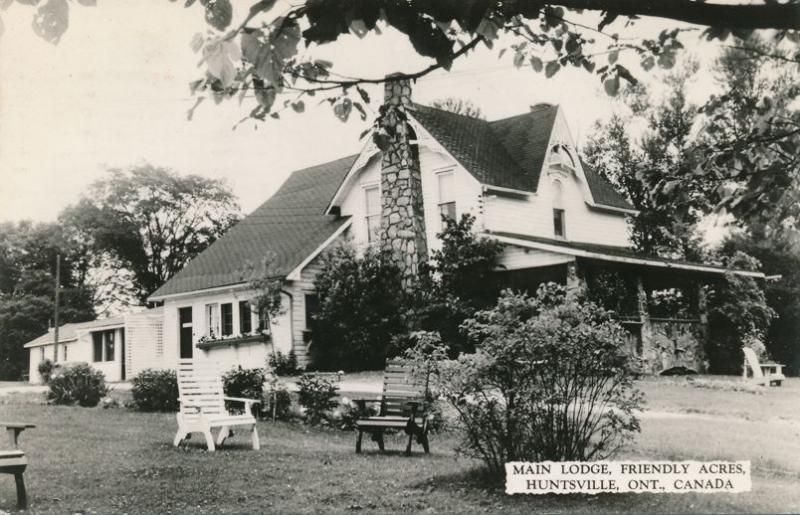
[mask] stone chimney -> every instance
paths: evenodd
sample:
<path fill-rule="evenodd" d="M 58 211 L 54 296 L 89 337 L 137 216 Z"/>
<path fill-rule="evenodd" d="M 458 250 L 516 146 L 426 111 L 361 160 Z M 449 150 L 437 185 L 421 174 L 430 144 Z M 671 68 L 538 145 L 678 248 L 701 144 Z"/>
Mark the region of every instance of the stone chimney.
<path fill-rule="evenodd" d="M 406 113 L 413 108 L 411 101 L 411 85 L 407 79 L 390 80 L 385 83 L 385 104 L 390 107 L 386 112 L 383 124 L 396 130 L 382 158 L 381 185 L 381 248 L 390 251 L 401 271 L 403 288 L 407 290 L 413 285 L 417 278 L 419 264 L 427 260 L 427 245 L 423 205 L 420 164 L 417 146 L 410 141 L 416 138 L 411 127 L 398 116 L 397 112 Z"/>

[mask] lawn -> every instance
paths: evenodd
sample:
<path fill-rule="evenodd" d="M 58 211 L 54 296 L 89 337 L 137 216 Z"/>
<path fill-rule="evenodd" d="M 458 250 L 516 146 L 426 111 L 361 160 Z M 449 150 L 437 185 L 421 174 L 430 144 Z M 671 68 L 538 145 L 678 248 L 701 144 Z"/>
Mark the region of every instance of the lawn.
<path fill-rule="evenodd" d="M 177 449 L 170 445 L 176 426 L 173 414 L 139 414 L 123 408 L 89 409 L 48 406 L 30 402 L 30 396 L 0 397 L 0 420 L 22 420 L 36 423 L 38 427 L 23 434 L 22 441 L 31 461 L 27 475 L 32 512 L 81 513 L 170 513 L 358 511 L 499 512 L 521 513 L 536 510 L 551 512 L 800 512 L 800 414 L 797 409 L 800 392 L 800 380 L 790 380 L 781 388 L 771 388 L 761 395 L 688 386 L 683 379 L 648 379 L 640 384 L 649 397 L 648 412 L 642 419 L 642 432 L 634 447 L 626 451 L 625 458 L 692 459 L 751 459 L 754 471 L 753 492 L 739 494 L 625 494 L 593 496 L 507 496 L 499 489 L 485 486 L 476 470 L 479 464 L 455 455 L 453 434 L 435 435 L 432 439 L 433 454 L 406 458 L 398 453 L 380 455 L 368 444 L 364 455 L 353 454 L 354 434 L 269 422 L 259 423 L 262 451 L 249 450 L 247 434 L 238 435 L 217 453 L 208 454 L 196 436 L 188 446 Z M 12 477 L 0 475 L 0 511 L 12 509 L 15 501 Z M 402 441 L 388 441 L 389 448 L 401 450 Z"/>

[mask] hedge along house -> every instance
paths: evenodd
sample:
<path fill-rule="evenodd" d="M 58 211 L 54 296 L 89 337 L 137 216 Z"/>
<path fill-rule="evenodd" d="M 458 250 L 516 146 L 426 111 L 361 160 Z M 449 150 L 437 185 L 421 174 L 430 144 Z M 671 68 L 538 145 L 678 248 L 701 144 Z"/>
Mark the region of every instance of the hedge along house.
<path fill-rule="evenodd" d="M 89 322 L 63 324 L 59 329 L 58 356 L 57 363 L 63 365 L 85 362 L 103 373 L 107 381 L 116 382 L 126 380 L 145 368 L 174 368 L 176 360 L 165 360 L 163 356 L 163 341 L 161 337 L 162 317 L 161 308 L 148 310 Z M 39 384 L 43 382 L 39 372 L 39 364 L 46 360 L 54 361 L 54 329 L 51 328 L 47 333 L 25 344 L 24 347 L 29 350 L 29 382 Z"/>
<path fill-rule="evenodd" d="M 357 246 L 379 245 L 392 252 L 403 273 L 404 288 L 413 284 L 419 264 L 441 245 L 442 216 L 456 218 L 468 212 L 476 218 L 475 231 L 505 243 L 501 272 L 511 288 L 531 290 L 544 281 L 557 281 L 574 290 L 582 288 L 617 311 L 630 336 L 622 345 L 641 358 L 645 371 L 658 372 L 680 365 L 697 370 L 704 369 L 705 307 L 703 284 L 720 279 L 728 271 L 718 266 L 639 255 L 630 250 L 628 216 L 637 213 L 611 185 L 579 160 L 563 112 L 558 106 L 540 103 L 521 115 L 490 122 L 412 103 L 410 83 L 397 79 L 386 84 L 384 101 L 407 115 L 407 124 L 392 109 L 384 122 L 395 126 L 395 135 L 383 153 L 370 141 L 359 154 L 292 173 L 276 194 L 206 250 L 151 296 L 150 300 L 164 303 L 164 341 L 167 348 L 183 357 L 211 358 L 230 365 L 261 366 L 269 350 L 263 339 L 251 337 L 258 320 L 247 305 L 252 295 L 242 272 L 269 253 L 277 255 L 276 272 L 283 280 L 284 315 L 269 331 L 268 343 L 284 352 L 294 350 L 301 364 L 307 364 L 309 345 L 313 345 L 311 319 L 316 303 L 314 283 L 320 253 L 338 242 L 348 241 Z M 661 302 L 667 289 L 678 302 Z M 764 277 L 758 272 L 735 271 L 745 275 Z"/>

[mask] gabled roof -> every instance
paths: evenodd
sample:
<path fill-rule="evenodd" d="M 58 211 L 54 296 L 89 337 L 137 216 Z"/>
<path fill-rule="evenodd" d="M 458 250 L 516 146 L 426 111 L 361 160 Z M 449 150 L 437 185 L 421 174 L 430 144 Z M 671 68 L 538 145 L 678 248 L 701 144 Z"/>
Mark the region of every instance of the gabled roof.
<path fill-rule="evenodd" d="M 287 275 L 310 255 L 342 226 L 349 218 L 324 215 L 324 210 L 342 180 L 358 156 L 354 155 L 294 172 L 271 198 L 233 227 L 151 295 L 150 300 L 156 300 L 168 296 L 213 288 L 237 285 L 246 281 L 245 275 L 249 266 L 258 265 L 268 251 L 276 253 L 276 275 Z"/>
<path fill-rule="evenodd" d="M 548 104 L 540 104 L 531 108 L 530 112 L 508 118 L 490 122 L 414 103 L 413 117 L 467 170 L 484 185 L 534 192 L 536 191 L 559 107 Z M 609 183 L 592 169 L 584 164 L 583 170 L 594 201 L 597 205 L 630 210 L 634 209 Z"/>

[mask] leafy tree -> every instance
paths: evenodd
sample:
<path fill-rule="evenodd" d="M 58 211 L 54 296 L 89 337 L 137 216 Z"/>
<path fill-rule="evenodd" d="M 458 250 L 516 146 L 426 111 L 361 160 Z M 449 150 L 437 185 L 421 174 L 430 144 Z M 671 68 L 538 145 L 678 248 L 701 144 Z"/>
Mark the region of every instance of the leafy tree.
<path fill-rule="evenodd" d="M 781 277 L 765 281 L 764 289 L 767 304 L 776 314 L 766 333 L 766 348 L 772 359 L 788 365 L 790 373 L 796 374 L 800 373 L 800 235 L 795 231 L 784 231 L 767 235 L 764 231 L 752 228 L 747 231 L 736 233 L 728 237 L 723 243 L 721 251 L 724 255 L 732 256 L 739 252 L 747 253 L 760 261 L 766 275 L 779 275 Z"/>
<path fill-rule="evenodd" d="M 672 174 L 675 169 L 692 169 L 692 128 L 697 118 L 697 107 L 687 101 L 686 82 L 697 70 L 697 64 L 690 64 L 664 78 L 669 91 L 661 101 L 654 101 L 644 90 L 639 89 L 626 98 L 632 112 L 626 116 L 615 114 L 605 123 L 597 123 L 584 151 L 587 161 L 601 175 L 610 181 L 631 203 L 640 213 L 631 217 L 631 238 L 633 247 L 643 253 L 694 259 L 699 257 L 695 228 L 702 214 L 711 208 L 702 193 L 703 187 L 701 183 L 680 184 L 682 195 L 657 195 L 648 185 L 647 177 L 657 178 Z M 630 125 L 642 122 L 647 129 L 639 141 L 634 141 L 630 134 Z"/>
<path fill-rule="evenodd" d="M 126 170 L 112 169 L 107 177 L 92 184 L 89 191 L 78 204 L 66 209 L 60 217 L 63 222 L 74 226 L 88 239 L 94 252 L 111 256 L 109 264 L 131 272 L 139 301 L 143 303 L 152 292 L 181 269 L 194 257 L 206 248 L 240 218 L 240 210 L 234 196 L 222 181 L 191 175 L 182 176 L 170 170 L 149 165 L 141 165 Z"/>
<path fill-rule="evenodd" d="M 485 309 L 495 304 L 502 287 L 502 279 L 498 276 L 499 260 L 504 245 L 493 239 L 477 236 L 472 230 L 475 220 L 474 216 L 465 213 L 458 221 L 447 219 L 444 229 L 437 236 L 442 242 L 441 248 L 432 252 L 429 262 L 420 267 L 420 282 L 413 294 L 413 315 L 417 326 L 425 330 L 438 332 L 450 348 L 453 353 L 472 350 L 470 343 L 459 329 L 464 320 L 474 315 L 478 310 Z"/>
<path fill-rule="evenodd" d="M 195 35 L 191 46 L 202 56 L 203 76 L 191 84 L 191 91 L 198 95 L 195 107 L 208 96 L 218 102 L 252 92 L 256 103 L 247 116 L 254 119 L 279 118 L 282 110 L 304 111 L 304 97 L 322 93 L 341 93 L 327 98 L 336 116 L 345 121 L 356 111 L 365 120 L 369 95 L 361 86 L 406 78 L 417 79 L 439 69 L 450 69 L 454 61 L 465 57 L 480 44 L 509 52 L 516 67 L 528 66 L 550 78 L 566 67 L 580 68 L 598 77 L 608 94 L 617 95 L 623 83 L 635 86 L 639 74 L 673 67 L 686 39 L 693 34 L 709 40 L 731 41 L 745 49 L 743 56 L 793 64 L 800 62 L 798 0 L 739 3 L 674 0 L 647 3 L 633 0 L 559 0 L 552 2 L 477 0 L 459 2 L 312 0 L 291 6 L 289 10 L 278 14 L 275 0 L 260 0 L 252 2 L 241 24 L 231 26 L 235 11 L 230 0 L 187 0 L 185 6 L 199 5 L 212 32 Z M 715 138 L 697 151 L 704 166 L 694 168 L 695 177 L 718 183 L 718 198 L 713 199 L 717 209 L 735 209 L 752 213 L 777 189 L 786 185 L 782 175 L 769 176 L 780 156 L 800 156 L 800 115 L 784 116 L 773 109 L 777 99 L 766 97 L 755 107 L 751 130 L 735 144 Z M 336 41 L 342 35 L 380 34 L 387 25 L 407 36 L 415 52 L 434 61 L 416 72 L 378 78 L 344 76 L 332 70 L 335 64 L 300 50 Z M 68 28 L 70 11 L 68 0 L 50 0 L 34 7 L 33 31 L 49 42 L 57 43 Z M 644 38 L 625 36 L 640 17 L 654 17 L 678 22 L 678 26 Z M 683 172 L 671 178 L 659 178 L 656 184 L 667 196 L 677 181 L 690 179 Z M 765 50 L 746 44 L 759 30 L 768 35 L 771 46 Z M 720 96 L 702 107 L 712 119 L 725 102 Z M 640 69 L 632 70 L 620 62 L 620 54 L 629 53 Z M 750 180 L 740 182 L 741 188 L 726 188 L 727 179 L 741 180 L 742 169 Z M 379 127 L 388 110 L 382 110 L 375 126 Z M 585 24 L 582 14 L 598 16 Z M 92 5 L 94 0 L 80 0 L 83 5 Z M 380 131 L 372 133 L 380 145 Z"/>
<path fill-rule="evenodd" d="M 743 343 L 749 339 L 755 339 L 763 342 L 770 324 L 776 313 L 768 306 L 764 291 L 754 278 L 728 273 L 723 280 L 710 286 L 708 293 L 708 321 L 709 341 L 707 350 L 711 373 L 738 374 L 741 370 L 742 355 L 740 349 Z M 725 263 L 728 268 L 742 270 L 756 270 L 761 266 L 757 259 L 737 251 L 733 256 L 726 258 Z"/>
<path fill-rule="evenodd" d="M 352 247 L 344 245 L 334 248 L 321 257 L 321 268 L 315 279 L 315 284 L 319 305 L 313 325 L 313 332 L 311 348 L 313 367 L 322 370 L 372 370 L 383 369 L 393 336 L 403 333 L 406 327 L 405 317 L 406 301 L 402 292 L 400 272 L 389 253 L 370 247 L 366 248 L 361 255 Z"/>
<path fill-rule="evenodd" d="M 87 268 L 89 260 L 88 249 L 73 237 L 70 228 L 54 224 L 36 224 L 24 221 L 17 223 L 0 223 L 0 379 L 18 379 L 23 371 L 27 370 L 27 353 L 23 347 L 25 343 L 47 332 L 49 323 L 53 320 L 56 256 L 61 254 L 60 295 L 60 323 L 78 322 L 92 320 L 95 316 L 93 304 L 94 291 L 87 283 Z"/>
<path fill-rule="evenodd" d="M 431 105 L 436 108 L 474 118 L 481 119 L 485 119 L 485 116 L 479 106 L 469 100 L 448 97 L 448 98 L 433 101 Z"/>

